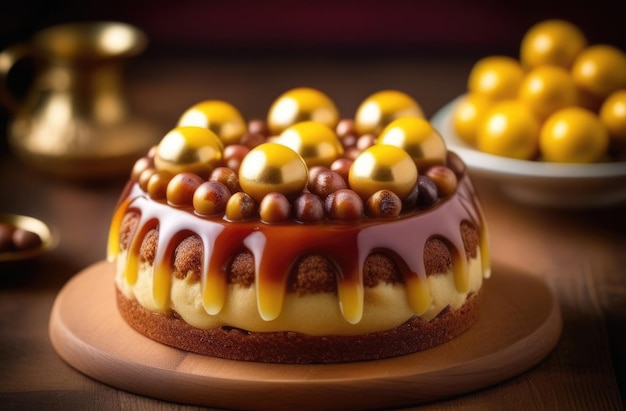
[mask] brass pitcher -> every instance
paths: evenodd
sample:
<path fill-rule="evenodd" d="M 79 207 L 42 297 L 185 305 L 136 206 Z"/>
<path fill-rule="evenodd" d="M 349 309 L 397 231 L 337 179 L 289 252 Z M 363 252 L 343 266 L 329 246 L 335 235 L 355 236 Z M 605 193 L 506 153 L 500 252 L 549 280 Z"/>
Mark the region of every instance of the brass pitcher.
<path fill-rule="evenodd" d="M 8 129 L 8 141 L 14 153 L 26 163 L 49 174 L 72 179 L 98 179 L 128 172 L 134 161 L 157 142 L 156 130 L 146 122 L 131 114 L 123 90 L 122 66 L 125 60 L 143 51 L 147 44 L 145 33 L 130 25 L 117 22 L 87 22 L 66 24 L 50 27 L 35 34 L 29 43 L 10 46 L 0 53 L 0 98 L 12 116 Z M 11 69 L 26 56 L 39 63 L 30 88 L 22 100 L 12 93 L 6 83 Z"/>

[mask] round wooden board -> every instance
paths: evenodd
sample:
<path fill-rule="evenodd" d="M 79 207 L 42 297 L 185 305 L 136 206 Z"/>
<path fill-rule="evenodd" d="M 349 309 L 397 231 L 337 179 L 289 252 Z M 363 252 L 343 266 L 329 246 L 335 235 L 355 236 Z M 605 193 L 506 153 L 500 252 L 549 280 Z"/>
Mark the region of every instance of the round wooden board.
<path fill-rule="evenodd" d="M 52 310 L 49 328 L 52 344 L 59 355 L 76 369 L 97 380 L 124 390 L 169 401 L 223 408 L 266 410 L 295 409 L 372 409 L 396 407 L 436 400 L 484 388 L 520 374 L 541 361 L 555 346 L 560 336 L 562 324 L 558 303 L 548 286 L 540 278 L 495 266 L 493 277 L 485 283 L 485 297 L 478 321 L 471 329 L 453 341 L 423 352 L 385 360 L 331 365 L 289 365 L 231 361 L 192 354 L 152 341 L 130 328 L 118 313 L 115 300 L 112 263 L 100 262 L 87 268 L 67 283 L 57 297 Z"/>

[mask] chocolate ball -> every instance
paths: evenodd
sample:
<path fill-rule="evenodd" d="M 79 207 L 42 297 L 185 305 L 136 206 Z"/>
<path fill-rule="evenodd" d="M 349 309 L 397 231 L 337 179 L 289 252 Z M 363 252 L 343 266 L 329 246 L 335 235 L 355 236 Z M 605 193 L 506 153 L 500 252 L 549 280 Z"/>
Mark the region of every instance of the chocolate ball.
<path fill-rule="evenodd" d="M 194 210 L 197 214 L 209 216 L 224 213 L 231 194 L 228 188 L 223 184 L 217 181 L 207 181 L 198 186 L 193 195 L 193 204 Z"/>
<path fill-rule="evenodd" d="M 12 238 L 13 243 L 16 250 L 21 251 L 32 249 L 38 247 L 42 244 L 42 240 L 38 234 L 28 230 L 19 227 L 14 230 Z"/>
<path fill-rule="evenodd" d="M 291 205 L 288 199 L 281 193 L 272 192 L 264 196 L 259 206 L 259 213 L 262 221 L 268 223 L 276 223 L 283 222 L 289 219 L 291 212 Z"/>
<path fill-rule="evenodd" d="M 317 222 L 323 220 L 325 216 L 324 210 L 324 206 L 321 199 L 317 195 L 310 193 L 303 193 L 295 200 L 293 206 L 295 219 L 300 222 L 309 223 Z"/>
<path fill-rule="evenodd" d="M 235 192 L 228 200 L 226 207 L 225 216 L 227 220 L 234 221 L 240 221 L 249 219 L 256 215 L 256 202 L 249 195 L 243 192 Z"/>
<path fill-rule="evenodd" d="M 379 190 L 372 195 L 366 202 L 366 208 L 369 216 L 376 218 L 385 218 L 389 219 L 396 218 L 400 215 L 402 208 L 402 201 L 395 193 L 389 190 Z"/>
<path fill-rule="evenodd" d="M 326 215 L 332 220 L 344 222 L 355 222 L 360 220 L 364 214 L 364 206 L 363 201 L 359 195 L 354 191 L 350 189 L 341 189 L 329 195 L 326 199 L 324 204 Z"/>
<path fill-rule="evenodd" d="M 439 196 L 443 197 L 447 197 L 453 194 L 457 188 L 458 182 L 456 175 L 451 169 L 445 166 L 433 166 L 426 171 L 426 176 L 428 177 L 436 184 Z"/>

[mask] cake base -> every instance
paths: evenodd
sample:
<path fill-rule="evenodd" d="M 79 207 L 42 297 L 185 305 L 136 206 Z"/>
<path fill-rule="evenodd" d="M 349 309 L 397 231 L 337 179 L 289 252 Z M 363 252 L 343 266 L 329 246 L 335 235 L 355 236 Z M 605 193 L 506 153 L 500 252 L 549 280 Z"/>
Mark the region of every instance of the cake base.
<path fill-rule="evenodd" d="M 383 360 L 336 364 L 298 365 L 294 364 L 274 364 L 227 360 L 190 353 L 154 341 L 133 330 L 120 315 L 116 303 L 113 264 L 100 262 L 85 269 L 66 284 L 57 297 L 52 310 L 49 328 L 52 343 L 59 356 L 78 370 L 95 379 L 124 390 L 169 401 L 213 407 L 262 410 L 301 409 L 356 410 L 390 408 L 438 400 L 484 388 L 518 375 L 532 367 L 544 358 L 558 342 L 562 325 L 558 302 L 548 286 L 539 278 L 496 266 L 492 277 L 484 285 L 484 295 L 477 322 L 467 331 L 451 341 L 428 350 Z"/>
<path fill-rule="evenodd" d="M 203 330 L 191 326 L 179 318 L 156 314 L 142 307 L 138 302 L 127 298 L 117 289 L 116 294 L 118 307 L 122 316 L 132 328 L 152 339 L 165 344 L 199 354 L 234 360 L 298 364 L 355 362 L 389 358 L 429 349 L 458 337 L 475 323 L 478 315 L 482 293 L 471 294 L 463 306 L 453 311 L 446 309 L 430 322 L 416 318 L 391 330 L 355 336 L 328 336 L 316 337 L 294 332 L 255 333 L 231 328 L 223 328 Z"/>

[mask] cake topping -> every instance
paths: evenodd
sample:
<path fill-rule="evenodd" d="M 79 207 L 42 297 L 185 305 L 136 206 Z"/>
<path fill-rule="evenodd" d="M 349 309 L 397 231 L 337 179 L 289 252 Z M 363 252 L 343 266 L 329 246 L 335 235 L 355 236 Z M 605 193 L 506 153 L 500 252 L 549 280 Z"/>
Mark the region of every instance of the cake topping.
<path fill-rule="evenodd" d="M 320 165 L 328 167 L 335 160 L 343 154 L 343 147 L 336 133 L 326 125 L 312 121 L 305 121 L 292 125 L 283 131 L 275 142 L 289 147 L 301 155 L 309 167 Z"/>
<path fill-rule="evenodd" d="M 166 196 L 168 204 L 177 207 L 184 207 L 192 204 L 195 195 L 195 191 L 203 184 L 204 180 L 196 174 L 188 172 L 183 172 L 175 175 L 168 183 L 166 189 Z"/>
<path fill-rule="evenodd" d="M 235 192 L 240 191 L 240 188 L 238 176 L 236 172 L 230 168 L 226 167 L 219 167 L 214 169 L 210 176 L 209 180 L 219 182 L 225 185 L 231 193 Z"/>
<path fill-rule="evenodd" d="M 256 203 L 249 195 L 243 192 L 235 192 L 229 199 L 226 207 L 225 218 L 230 221 L 236 221 L 247 220 L 255 216 L 256 210 Z"/>
<path fill-rule="evenodd" d="M 368 215 L 373 217 L 384 218 L 395 218 L 399 216 L 402 208 L 402 200 L 392 191 L 383 189 L 376 192 L 369 197 L 366 204 Z"/>
<path fill-rule="evenodd" d="M 428 121 L 422 118 L 408 117 L 404 117 L 395 120 L 384 128 L 377 140 L 377 144 L 384 144 L 396 146 L 406 151 L 417 165 L 420 172 L 424 172 L 429 166 L 441 164 L 445 164 L 447 155 L 447 151 L 445 143 L 441 136 Z"/>
<path fill-rule="evenodd" d="M 222 183 L 218 181 L 206 181 L 198 186 L 193 195 L 193 206 L 196 213 L 207 216 L 219 214 L 223 214 L 226 210 L 226 207 L 231 194 L 230 190 Z"/>
<path fill-rule="evenodd" d="M 232 144 L 225 147 L 224 152 L 224 162 L 225 166 L 231 169 L 238 174 L 239 169 L 244 158 L 250 150 L 250 147 L 242 144 Z"/>
<path fill-rule="evenodd" d="M 199 176 L 207 178 L 212 170 L 219 165 L 222 159 L 224 148 L 222 142 L 216 134 L 207 128 L 192 126 L 187 126 L 183 127 L 177 127 L 165 135 L 157 146 L 155 158 L 154 159 L 156 167 L 160 170 L 168 171 L 172 173 L 191 172 L 198 174 Z"/>
<path fill-rule="evenodd" d="M 313 121 L 327 126 L 334 130 L 340 118 L 339 112 L 335 104 L 327 95 L 316 89 L 305 87 L 291 89 L 278 97 L 270 107 L 267 118 L 267 122 L 270 133 L 274 135 L 278 135 L 287 128 L 297 123 L 305 121 Z"/>
<path fill-rule="evenodd" d="M 302 157 L 287 146 L 276 143 L 265 143 L 254 148 L 244 157 L 239 170 L 239 182 L 243 190 L 259 203 L 264 196 L 272 192 L 278 192 L 287 196 L 295 197 L 306 187 L 308 180 L 308 169 Z"/>
<path fill-rule="evenodd" d="M 151 198 L 156 199 L 166 199 L 167 195 L 167 188 L 170 182 L 175 175 L 171 173 L 166 171 L 159 171 L 152 169 L 150 169 L 141 175 L 144 177 L 142 181 L 145 181 L 145 190 Z"/>
<path fill-rule="evenodd" d="M 289 219 L 291 214 L 291 204 L 284 194 L 276 192 L 272 192 L 265 195 L 261 201 L 259 208 L 259 210 L 261 221 L 269 223 L 274 223 L 283 222 Z"/>
<path fill-rule="evenodd" d="M 434 166 L 428 169 L 426 173 L 426 176 L 431 179 L 434 183 L 436 187 L 436 191 L 437 195 L 444 198 L 449 196 L 453 194 L 456 190 L 458 181 L 456 175 L 450 168 L 444 166 L 438 165 L 440 166 Z"/>
<path fill-rule="evenodd" d="M 401 198 L 407 197 L 417 182 L 418 172 L 415 163 L 406 151 L 394 146 L 381 144 L 372 146 L 364 151 L 354 160 L 349 173 L 349 186 L 354 190 L 365 200 L 380 189 L 387 189 L 393 191 Z"/>
<path fill-rule="evenodd" d="M 294 216 L 297 221 L 305 223 L 312 223 L 321 221 L 325 218 L 324 206 L 321 199 L 316 195 L 309 193 L 302 193 L 294 202 Z"/>
<path fill-rule="evenodd" d="M 310 192 L 318 196 L 323 200 L 332 193 L 338 190 L 348 188 L 346 181 L 340 174 L 324 167 L 320 166 L 316 168 L 315 172 L 311 171 L 308 188 Z"/>
<path fill-rule="evenodd" d="M 198 217 L 221 218 L 233 222 L 255 218 L 266 223 L 278 223 L 290 218 L 301 223 L 336 222 L 357 222 L 363 219 L 388 219 L 419 211 L 450 195 L 456 188 L 458 171 L 453 171 L 444 140 L 423 116 L 420 106 L 413 98 L 400 91 L 386 90 L 371 95 L 357 108 L 356 119 L 339 119 L 335 105 L 323 92 L 310 88 L 297 88 L 282 94 L 270 108 L 267 121 L 254 119 L 239 127 L 242 117 L 239 111 L 228 103 L 217 100 L 207 100 L 190 107 L 181 117 L 178 123 L 147 156 L 136 162 L 130 177 L 154 200 L 163 200 L 177 207 L 186 207 Z M 341 190 L 346 190 L 329 200 L 329 196 Z M 271 194 L 271 198 L 264 203 L 264 198 Z M 222 184 L 202 184 L 208 181 Z"/>
<path fill-rule="evenodd" d="M 423 175 L 419 175 L 417 183 L 417 189 L 416 206 L 429 206 L 433 204 L 437 201 L 438 197 L 438 189 L 436 183 L 430 178 Z"/>
<path fill-rule="evenodd" d="M 342 189 L 330 194 L 325 201 L 325 208 L 327 216 L 332 220 L 337 221 L 350 222 L 359 221 L 364 214 L 364 208 L 363 201 L 357 193 L 349 189 Z"/>
<path fill-rule="evenodd" d="M 370 134 L 379 135 L 383 128 L 397 118 L 406 117 L 414 117 L 423 118 L 424 116 L 421 106 L 409 95 L 400 91 L 394 90 L 384 90 L 375 93 L 366 98 L 358 107 L 355 116 L 355 127 L 359 135 L 363 135 Z"/>
<path fill-rule="evenodd" d="M 232 144 L 238 142 L 247 130 L 247 125 L 243 116 L 238 109 L 229 103 L 218 100 L 207 100 L 196 104 L 185 111 L 180 118 L 177 126 L 195 126 L 209 129 L 217 135 L 225 145 Z"/>

